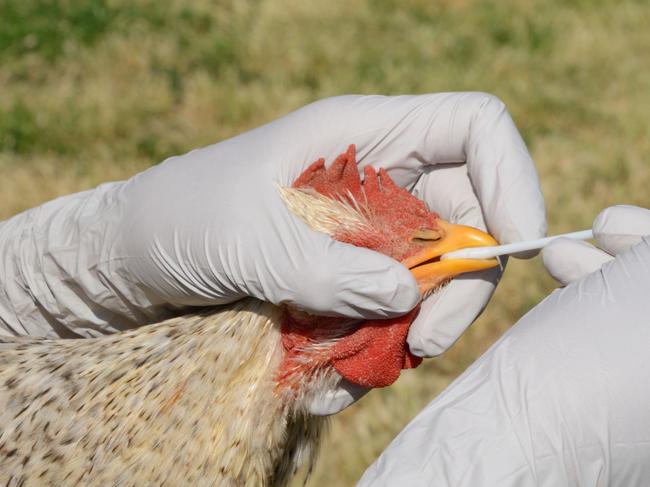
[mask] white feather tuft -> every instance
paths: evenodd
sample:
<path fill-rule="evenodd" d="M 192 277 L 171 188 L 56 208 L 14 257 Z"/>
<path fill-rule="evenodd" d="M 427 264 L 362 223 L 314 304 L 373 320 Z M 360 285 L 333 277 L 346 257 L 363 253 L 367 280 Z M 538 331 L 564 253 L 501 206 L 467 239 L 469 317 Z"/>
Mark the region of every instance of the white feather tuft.
<path fill-rule="evenodd" d="M 333 198 L 325 196 L 312 189 L 282 187 L 278 185 L 278 190 L 288 209 L 302 220 L 312 229 L 333 236 L 337 233 L 344 232 L 372 232 L 372 226 L 368 213 L 363 206 L 350 195 L 346 198 Z"/>

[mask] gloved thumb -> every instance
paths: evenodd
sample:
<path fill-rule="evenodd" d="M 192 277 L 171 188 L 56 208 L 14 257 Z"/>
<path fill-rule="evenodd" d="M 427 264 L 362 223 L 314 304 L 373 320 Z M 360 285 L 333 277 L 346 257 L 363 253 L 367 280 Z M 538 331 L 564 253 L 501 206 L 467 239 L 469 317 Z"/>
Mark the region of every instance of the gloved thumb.
<path fill-rule="evenodd" d="M 343 316 L 359 319 L 387 318 L 404 314 L 414 308 L 420 299 L 420 294 L 414 277 L 403 265 L 391 258 L 377 252 L 336 241 L 324 234 L 305 228 L 301 240 L 299 252 L 291 252 L 287 257 L 292 261 L 290 265 L 280 262 L 280 267 L 273 274 L 283 276 L 282 283 L 267 287 L 272 293 L 274 289 L 285 289 L 284 295 L 271 300 L 275 302 L 286 302 L 297 308 L 320 315 Z"/>

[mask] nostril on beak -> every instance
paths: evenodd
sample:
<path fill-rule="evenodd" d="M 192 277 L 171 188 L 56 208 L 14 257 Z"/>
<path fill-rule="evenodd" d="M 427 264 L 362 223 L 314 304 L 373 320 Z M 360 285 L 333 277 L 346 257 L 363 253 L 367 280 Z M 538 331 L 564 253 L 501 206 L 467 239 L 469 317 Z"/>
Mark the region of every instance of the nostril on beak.
<path fill-rule="evenodd" d="M 440 230 L 436 230 L 427 228 L 422 228 L 414 232 L 412 237 L 412 241 L 418 243 L 422 243 L 424 244 L 439 240 L 443 238 L 443 234 Z"/>

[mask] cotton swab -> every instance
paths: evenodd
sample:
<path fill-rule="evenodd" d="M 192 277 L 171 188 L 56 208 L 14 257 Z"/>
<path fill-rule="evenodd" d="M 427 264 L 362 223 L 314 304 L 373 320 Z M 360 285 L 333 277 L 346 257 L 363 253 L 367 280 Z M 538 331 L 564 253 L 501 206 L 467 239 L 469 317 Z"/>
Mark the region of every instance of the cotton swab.
<path fill-rule="evenodd" d="M 442 255 L 440 260 L 457 259 L 487 259 L 520 252 L 525 251 L 541 249 L 557 238 L 565 238 L 581 240 L 593 239 L 593 234 L 592 230 L 580 231 L 562 234 L 539 239 L 518 242 L 502 245 L 486 247 L 464 248 Z"/>

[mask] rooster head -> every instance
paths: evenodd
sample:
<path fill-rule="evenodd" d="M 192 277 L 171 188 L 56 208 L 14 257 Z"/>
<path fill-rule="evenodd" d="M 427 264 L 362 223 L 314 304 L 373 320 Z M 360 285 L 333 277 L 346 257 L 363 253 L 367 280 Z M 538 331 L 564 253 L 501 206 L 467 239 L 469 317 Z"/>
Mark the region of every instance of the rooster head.
<path fill-rule="evenodd" d="M 336 240 L 380 252 L 399 261 L 411 271 L 417 282 L 423 297 L 459 274 L 498 266 L 497 259 L 465 259 L 439 260 L 443 254 L 462 248 L 496 245 L 496 241 L 489 235 L 475 228 L 446 222 L 426 207 L 425 203 L 396 185 L 384 169 L 377 171 L 368 165 L 364 169 L 364 180 L 360 178 L 356 163 L 355 146 L 351 146 L 326 169 L 324 158 L 317 160 L 296 179 L 291 188 L 279 188 L 288 208 L 314 230 L 326 233 Z M 401 369 L 416 367 L 422 360 L 410 354 L 406 340 L 409 326 L 418 314 L 419 306 L 404 316 L 386 320 L 372 320 L 354 323 L 342 318 L 320 317 L 293 310 L 286 310 L 282 328 L 285 359 L 280 371 L 280 382 L 290 382 L 288 378 L 310 375 L 330 366 L 348 381 L 367 387 L 381 387 L 395 382 Z"/>

